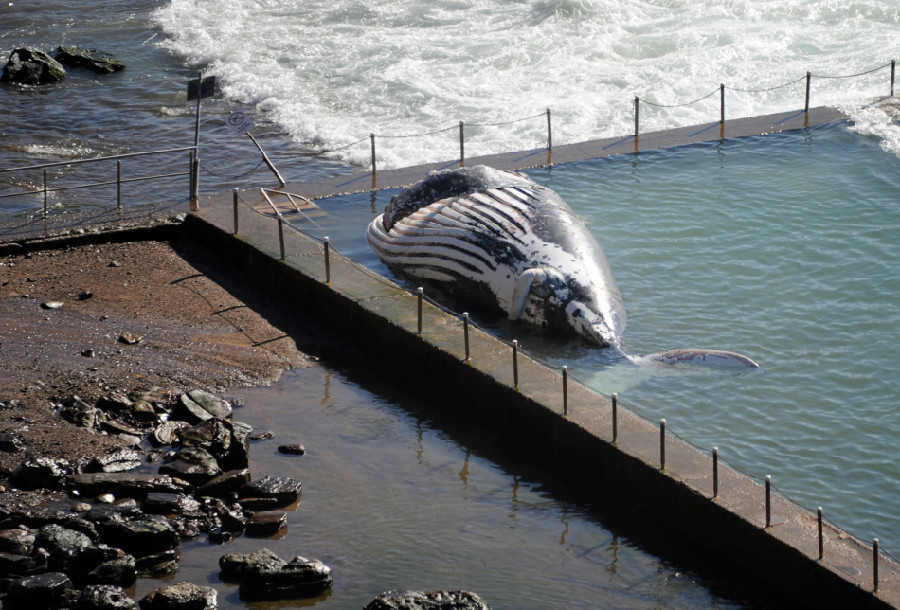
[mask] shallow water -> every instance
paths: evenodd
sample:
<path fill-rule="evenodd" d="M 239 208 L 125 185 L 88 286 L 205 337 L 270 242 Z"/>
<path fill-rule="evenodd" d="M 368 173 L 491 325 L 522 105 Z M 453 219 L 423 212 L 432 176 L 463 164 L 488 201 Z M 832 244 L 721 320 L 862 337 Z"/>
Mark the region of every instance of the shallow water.
<path fill-rule="evenodd" d="M 423 397 L 378 384 L 362 387 L 338 371 L 320 365 L 291 371 L 272 387 L 243 390 L 236 394 L 246 402 L 234 415 L 260 431 L 273 430 L 276 438 L 252 444 L 251 469 L 258 476 L 264 473 L 295 477 L 303 482 L 302 498 L 295 512 L 290 512 L 287 533 L 274 539 L 240 537 L 228 545 L 209 545 L 203 540 L 185 545 L 181 568 L 172 581 L 188 580 L 217 588 L 220 607 L 242 607 L 235 584 L 220 582 L 216 563 L 225 552 L 250 552 L 264 546 L 288 560 L 298 555 L 322 560 L 333 569 L 334 589 L 316 600 L 246 604 L 253 608 L 287 608 L 302 607 L 361 608 L 382 591 L 396 588 L 417 590 L 460 589 L 475 591 L 494 608 L 738 608 L 771 607 L 778 602 L 741 584 L 735 574 L 706 565 L 699 573 L 689 551 L 659 540 L 659 533 L 597 492 L 558 482 L 558 478 L 509 460 L 462 422 L 435 421 Z M 279 443 L 302 442 L 308 453 L 298 457 L 277 453 Z M 137 599 L 161 585 L 157 579 L 138 580 Z"/>

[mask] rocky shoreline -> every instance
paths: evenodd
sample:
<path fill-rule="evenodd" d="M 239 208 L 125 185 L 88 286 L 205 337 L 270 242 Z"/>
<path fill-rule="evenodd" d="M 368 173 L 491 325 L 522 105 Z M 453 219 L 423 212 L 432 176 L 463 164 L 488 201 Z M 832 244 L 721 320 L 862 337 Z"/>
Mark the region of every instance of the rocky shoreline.
<path fill-rule="evenodd" d="M 217 608 L 216 589 L 184 582 L 162 587 L 136 601 L 127 592 L 138 577 L 178 573 L 181 541 L 206 535 L 211 543 L 225 543 L 243 534 L 264 538 L 282 531 L 301 494 L 302 483 L 291 478 L 250 472 L 250 439 L 264 437 L 234 418 L 233 405 L 220 396 L 231 388 L 270 383 L 287 367 L 304 366 L 313 359 L 297 345 L 324 346 L 331 340 L 320 328 L 237 280 L 236 274 L 187 239 L 164 242 L 109 243 L 23 252 L 0 258 L 0 360 L 6 373 L 0 383 L 0 580 L 4 608 Z M 332 586 L 331 568 L 313 558 L 282 559 L 264 547 L 248 555 L 222 553 L 219 568 L 222 581 L 237 583 L 242 601 L 319 597 Z M 374 599 L 367 608 L 488 608 L 478 596 L 467 592 L 387 592 Z M 279 447 L 281 452 L 303 455 L 302 444 Z"/>

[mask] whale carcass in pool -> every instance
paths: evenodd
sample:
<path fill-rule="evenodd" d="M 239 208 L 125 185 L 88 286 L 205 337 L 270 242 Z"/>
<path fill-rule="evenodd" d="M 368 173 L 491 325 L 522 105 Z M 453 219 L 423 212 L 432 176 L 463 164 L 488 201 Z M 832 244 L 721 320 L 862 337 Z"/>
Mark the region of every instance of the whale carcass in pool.
<path fill-rule="evenodd" d="M 367 235 L 370 246 L 385 263 L 415 277 L 452 284 L 454 291 L 504 313 L 510 320 L 519 320 L 549 329 L 572 330 L 601 346 L 619 349 L 621 336 L 626 326 L 626 313 L 612 270 L 599 244 L 558 194 L 521 174 L 480 166 L 435 172 L 391 199 L 384 212 L 369 224 Z M 648 356 L 625 356 L 635 363 L 652 366 L 702 365 L 707 366 L 758 367 L 746 356 L 723 350 L 673 350 Z"/>

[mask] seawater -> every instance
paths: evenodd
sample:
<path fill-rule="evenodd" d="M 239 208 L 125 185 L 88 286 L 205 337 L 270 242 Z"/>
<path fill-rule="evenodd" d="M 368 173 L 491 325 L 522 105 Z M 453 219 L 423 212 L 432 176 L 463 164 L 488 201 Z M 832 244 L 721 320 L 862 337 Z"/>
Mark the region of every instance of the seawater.
<path fill-rule="evenodd" d="M 881 150 L 877 138 L 855 135 L 844 122 L 809 130 L 719 142 L 530 170 L 531 177 L 557 191 L 579 214 L 604 248 L 620 287 L 629 319 L 622 343 L 626 353 L 647 354 L 677 348 L 715 348 L 745 353 L 763 368 L 730 373 L 706 369 L 650 372 L 581 342 L 552 339 L 503 320 L 475 319 L 478 323 L 554 367 L 568 366 L 570 375 L 604 394 L 618 393 L 620 402 L 651 420 L 667 419 L 667 429 L 706 451 L 718 446 L 721 458 L 759 480 L 770 474 L 777 490 L 814 511 L 821 506 L 827 518 L 866 541 L 876 536 L 888 551 L 898 545 L 900 478 L 894 443 L 898 433 L 895 380 L 900 352 L 900 279 L 895 268 L 900 256 L 900 159 Z M 319 200 L 329 217 L 309 221 L 298 216 L 293 224 L 316 237 L 330 236 L 332 248 L 414 289 L 415 283 L 395 274 L 368 249 L 362 229 L 397 191 Z M 444 299 L 442 304 L 461 313 L 460 305 Z"/>

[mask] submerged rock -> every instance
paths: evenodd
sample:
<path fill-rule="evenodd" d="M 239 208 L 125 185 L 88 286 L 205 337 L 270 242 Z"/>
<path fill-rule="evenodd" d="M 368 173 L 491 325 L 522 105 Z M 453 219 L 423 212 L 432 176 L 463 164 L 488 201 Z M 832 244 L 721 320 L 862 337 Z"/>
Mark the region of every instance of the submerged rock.
<path fill-rule="evenodd" d="M 302 487 L 302 483 L 290 477 L 277 477 L 268 475 L 257 481 L 252 481 L 243 486 L 239 492 L 240 496 L 246 498 L 275 498 L 279 504 L 286 505 L 298 501 Z"/>
<path fill-rule="evenodd" d="M 381 594 L 366 606 L 363 610 L 489 610 L 489 606 L 476 594 L 464 591 L 433 591 L 429 592 L 392 590 Z"/>
<path fill-rule="evenodd" d="M 243 601 L 294 599 L 313 597 L 321 594 L 333 586 L 330 568 L 318 560 L 311 560 L 301 557 L 297 557 L 290 562 L 279 566 L 274 563 L 257 564 L 246 568 L 242 573 L 239 586 L 239 595 Z"/>
<path fill-rule="evenodd" d="M 94 49 L 82 49 L 74 47 L 63 46 L 59 46 L 55 53 L 55 59 L 64 66 L 79 67 L 84 67 L 97 73 L 104 74 L 121 71 L 125 69 L 125 64 L 115 58 L 110 54 L 100 50 Z"/>
<path fill-rule="evenodd" d="M 12 51 L 5 66 L 0 80 L 23 85 L 36 85 L 57 82 L 65 78 L 66 74 L 64 67 L 48 54 L 31 47 L 24 47 Z"/>
<path fill-rule="evenodd" d="M 219 558 L 220 576 L 223 580 L 230 580 L 234 581 L 239 580 L 245 571 L 255 566 L 273 566 L 277 568 L 284 566 L 286 562 L 273 552 L 267 548 L 263 548 L 248 554 L 234 553 L 227 553 Z"/>

